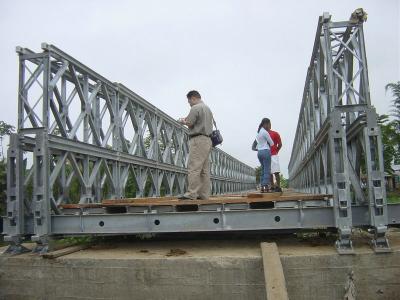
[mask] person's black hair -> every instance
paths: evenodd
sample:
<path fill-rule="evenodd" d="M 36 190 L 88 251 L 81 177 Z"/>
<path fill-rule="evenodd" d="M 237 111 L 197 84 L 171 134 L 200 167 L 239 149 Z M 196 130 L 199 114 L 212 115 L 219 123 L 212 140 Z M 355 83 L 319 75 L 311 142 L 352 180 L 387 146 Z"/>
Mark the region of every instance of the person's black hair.
<path fill-rule="evenodd" d="M 193 97 L 202 99 L 201 98 L 201 96 L 199 92 L 195 90 L 192 90 L 188 92 L 186 96 L 187 96 L 188 100 L 189 99 Z"/>
<path fill-rule="evenodd" d="M 269 124 L 270 123 L 270 119 L 268 118 L 263 118 L 258 128 L 258 129 L 257 133 L 258 132 L 260 131 L 262 127 L 264 127 L 265 124 Z"/>

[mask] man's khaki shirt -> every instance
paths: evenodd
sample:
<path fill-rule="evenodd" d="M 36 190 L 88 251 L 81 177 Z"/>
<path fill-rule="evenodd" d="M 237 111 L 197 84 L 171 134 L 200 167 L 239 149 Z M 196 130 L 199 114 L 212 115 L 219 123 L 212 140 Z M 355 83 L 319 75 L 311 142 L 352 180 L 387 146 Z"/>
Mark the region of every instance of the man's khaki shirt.
<path fill-rule="evenodd" d="M 208 136 L 212 133 L 213 127 L 213 117 L 212 113 L 210 109 L 207 105 L 202 102 L 192 106 L 188 116 L 187 115 L 186 121 L 192 125 L 189 128 L 189 136 L 193 136 L 202 134 Z"/>

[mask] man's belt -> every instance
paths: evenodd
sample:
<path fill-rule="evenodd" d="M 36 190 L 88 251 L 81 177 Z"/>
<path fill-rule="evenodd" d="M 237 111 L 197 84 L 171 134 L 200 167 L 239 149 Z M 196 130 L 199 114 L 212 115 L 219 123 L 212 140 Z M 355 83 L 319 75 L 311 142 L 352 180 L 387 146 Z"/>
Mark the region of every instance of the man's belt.
<path fill-rule="evenodd" d="M 200 134 L 196 134 L 189 136 L 189 139 L 191 139 L 198 136 L 205 136 L 210 138 L 210 136 L 209 135 L 198 133 Z"/>

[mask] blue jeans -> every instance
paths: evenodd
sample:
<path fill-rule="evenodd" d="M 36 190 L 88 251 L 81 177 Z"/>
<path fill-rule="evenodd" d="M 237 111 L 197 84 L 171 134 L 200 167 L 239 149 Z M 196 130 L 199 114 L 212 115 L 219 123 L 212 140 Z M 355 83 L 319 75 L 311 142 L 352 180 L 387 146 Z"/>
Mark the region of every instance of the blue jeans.
<path fill-rule="evenodd" d="M 263 150 L 259 150 L 257 154 L 259 160 L 261 165 L 261 169 L 260 182 L 261 186 L 266 186 L 270 184 L 271 168 L 271 156 L 270 151 L 269 149 L 265 149 Z"/>

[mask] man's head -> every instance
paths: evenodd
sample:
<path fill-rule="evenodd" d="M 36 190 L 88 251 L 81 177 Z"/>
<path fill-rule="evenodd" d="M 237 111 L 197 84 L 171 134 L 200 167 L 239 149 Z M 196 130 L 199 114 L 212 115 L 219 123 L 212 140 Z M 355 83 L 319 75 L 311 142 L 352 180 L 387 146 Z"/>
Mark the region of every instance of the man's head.
<path fill-rule="evenodd" d="M 195 90 L 192 90 L 191 92 L 190 90 L 186 96 L 191 107 L 192 106 L 200 102 L 201 100 L 201 96 L 199 92 Z"/>

